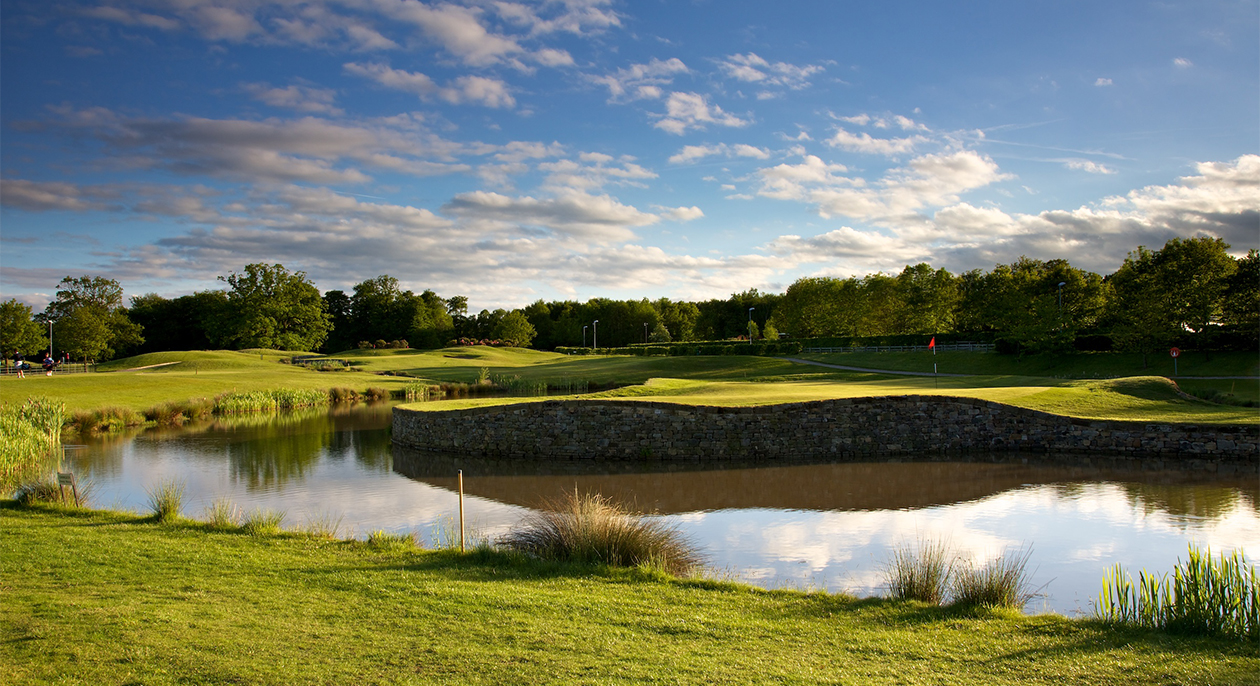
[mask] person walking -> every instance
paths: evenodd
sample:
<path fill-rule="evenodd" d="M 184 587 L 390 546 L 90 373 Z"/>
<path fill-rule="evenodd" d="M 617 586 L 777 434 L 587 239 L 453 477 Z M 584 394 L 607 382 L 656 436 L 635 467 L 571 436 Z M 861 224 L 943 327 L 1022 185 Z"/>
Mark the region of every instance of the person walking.
<path fill-rule="evenodd" d="M 13 362 L 16 369 L 18 378 L 25 378 L 23 367 L 25 363 L 23 354 L 19 350 L 15 350 L 13 356 Z"/>
<path fill-rule="evenodd" d="M 49 353 L 44 355 L 42 362 L 42 364 L 47 376 L 52 377 L 55 363 L 51 353 Z"/>

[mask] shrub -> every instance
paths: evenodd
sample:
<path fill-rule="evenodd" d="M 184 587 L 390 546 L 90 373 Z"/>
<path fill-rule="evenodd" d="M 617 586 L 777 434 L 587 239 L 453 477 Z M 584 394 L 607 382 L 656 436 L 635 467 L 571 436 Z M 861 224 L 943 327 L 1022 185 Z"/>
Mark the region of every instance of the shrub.
<path fill-rule="evenodd" d="M 1255 565 L 1248 564 L 1241 550 L 1212 559 L 1210 548 L 1203 552 L 1191 543 L 1186 563 L 1179 561 L 1171 575 L 1153 575 L 1141 570 L 1137 586 L 1119 564 L 1104 578 L 1103 590 L 1095 607 L 1095 616 L 1107 622 L 1162 629 L 1174 633 L 1213 635 L 1256 641 L 1260 636 L 1260 581 Z"/>
<path fill-rule="evenodd" d="M 1022 608 L 1035 594 L 1027 589 L 1028 581 L 1026 567 L 1032 552 L 1030 548 L 1008 551 L 983 565 L 965 562 L 955 565 L 951 586 L 954 604 L 966 607 L 1001 607 Z"/>
<path fill-rule="evenodd" d="M 51 504 L 74 507 L 87 507 L 90 501 L 94 485 L 90 480 L 77 483 L 77 501 L 74 497 L 75 489 L 68 487 L 61 487 L 55 479 L 45 478 L 26 482 L 18 487 L 14 495 L 14 499 L 21 504 L 28 505 L 39 503 Z"/>
<path fill-rule="evenodd" d="M 598 494 L 579 495 L 576 491 L 562 500 L 545 502 L 544 509 L 528 516 L 498 542 L 505 547 L 544 559 L 603 564 L 613 566 L 647 566 L 678 575 L 687 574 L 702 564 L 703 560 L 695 545 L 674 528 L 659 520 L 631 513 Z"/>
<path fill-rule="evenodd" d="M 331 403 L 336 403 L 357 402 L 359 398 L 359 394 L 352 389 L 339 387 L 329 389 L 329 395 Z"/>
<path fill-rule="evenodd" d="M 953 555 L 948 544 L 940 540 L 920 540 L 916 550 L 905 544 L 894 551 L 892 559 L 882 571 L 890 597 L 902 600 L 915 600 L 938 605 L 943 602 L 953 565 Z"/>
<path fill-rule="evenodd" d="M 308 517 L 301 529 L 308 537 L 326 540 L 335 540 L 343 520 L 342 516 L 335 516 L 330 513 L 323 513 Z"/>
<path fill-rule="evenodd" d="M 365 400 L 372 401 L 377 401 L 387 399 L 389 398 L 390 394 L 387 389 L 379 387 L 370 387 L 364 390 L 363 396 Z"/>
<path fill-rule="evenodd" d="M 185 492 L 185 485 L 182 481 L 170 480 L 165 480 L 148 490 L 148 500 L 150 509 L 157 522 L 168 522 L 178 520 L 180 516 Z"/>

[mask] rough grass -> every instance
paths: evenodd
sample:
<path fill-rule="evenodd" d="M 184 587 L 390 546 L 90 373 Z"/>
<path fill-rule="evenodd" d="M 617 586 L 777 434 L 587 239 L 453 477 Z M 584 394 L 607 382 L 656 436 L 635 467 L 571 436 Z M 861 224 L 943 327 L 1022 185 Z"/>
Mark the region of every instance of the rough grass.
<path fill-rule="evenodd" d="M 147 490 L 149 508 L 154 520 L 163 523 L 180 520 L 186 487 L 184 482 L 176 480 L 164 480 Z"/>
<path fill-rule="evenodd" d="M 50 460 L 56 457 L 61 444 L 60 435 L 65 413 L 64 402 L 41 397 L 33 397 L 20 404 L 0 404 L 0 493 L 5 496 L 20 484 L 38 480 L 50 469 Z"/>
<path fill-rule="evenodd" d="M 1043 376 L 1052 378 L 1097 379 L 1133 376 L 1161 375 L 1174 376 L 1173 360 L 1164 352 L 1147 356 L 1147 366 L 1143 366 L 1142 355 L 1133 353 L 1079 353 L 1060 355 L 1031 355 L 1023 356 L 958 352 L 940 352 L 934 356 L 928 352 L 901 352 L 867 353 L 800 354 L 795 357 L 840 365 L 876 369 L 923 372 L 932 372 L 935 361 L 939 372 L 987 375 Z M 1260 363 L 1255 352 L 1188 352 L 1178 359 L 1176 372 L 1182 376 L 1260 376 Z"/>
<path fill-rule="evenodd" d="M 894 550 L 891 558 L 882 571 L 889 597 L 900 600 L 913 600 L 938 605 L 944 602 L 954 564 L 954 554 L 946 540 L 927 539 L 918 541 L 916 546 L 902 545 Z"/>
<path fill-rule="evenodd" d="M 1028 586 L 1028 574 L 1027 565 L 1033 550 L 1029 547 L 1017 550 L 1007 550 L 997 557 L 982 564 L 963 562 L 955 565 L 951 578 L 950 586 L 952 603 L 962 607 L 1012 608 L 1021 609 L 1036 595 Z"/>
<path fill-rule="evenodd" d="M 545 502 L 542 508 L 528 515 L 497 543 L 501 546 L 546 560 L 651 568 L 678 575 L 689 574 L 704 562 L 698 549 L 676 529 L 657 519 L 635 514 L 597 494 L 579 494 L 575 491 L 558 500 Z"/>
<path fill-rule="evenodd" d="M 27 509 L 0 503 L 0 589 L 0 670 L 7 684 L 60 683 L 678 683 L 1047 684 L 1254 683 L 1260 664 L 1256 648 L 1235 641 L 1175 635 L 1050 615 L 1024 616 L 1009 612 L 962 612 L 919 604 L 789 591 L 764 591 L 729 583 L 677 580 L 644 571 L 566 565 L 483 551 L 463 555 L 414 549 L 380 550 L 362 542 L 324 541 L 295 536 L 255 537 L 210 531 L 200 522 L 158 526 L 136 515 Z"/>

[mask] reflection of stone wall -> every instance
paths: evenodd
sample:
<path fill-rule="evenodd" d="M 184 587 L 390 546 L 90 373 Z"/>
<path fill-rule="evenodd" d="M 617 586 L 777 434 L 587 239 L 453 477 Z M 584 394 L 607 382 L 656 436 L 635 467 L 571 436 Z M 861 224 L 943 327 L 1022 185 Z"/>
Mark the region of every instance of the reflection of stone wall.
<path fill-rule="evenodd" d="M 493 457 L 628 460 L 647 458 L 702 461 L 802 459 L 860 460 L 892 455 L 978 451 L 1046 451 L 1200 459 L 1211 469 L 1250 471 L 1257 462 L 1260 428 L 1078 420 L 976 399 L 932 396 L 903 396 L 830 400 L 747 408 L 701 407 L 667 403 L 608 400 L 560 400 L 445 411 L 394 410 L 393 441 L 418 449 Z"/>

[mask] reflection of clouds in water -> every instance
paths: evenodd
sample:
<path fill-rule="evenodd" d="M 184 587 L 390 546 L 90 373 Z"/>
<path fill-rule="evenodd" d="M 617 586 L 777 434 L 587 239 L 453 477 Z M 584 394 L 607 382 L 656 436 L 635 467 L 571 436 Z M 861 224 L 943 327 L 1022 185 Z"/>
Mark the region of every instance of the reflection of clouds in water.
<path fill-rule="evenodd" d="M 694 513 L 668 518 L 696 540 L 707 541 L 713 566 L 734 571 L 742 579 L 769 587 L 809 587 L 821 579 L 829 590 L 871 595 L 883 591 L 882 568 L 894 548 L 927 540 L 947 540 L 960 557 L 980 564 L 1023 547 L 1033 548 L 1029 568 L 1033 588 L 1042 587 L 1047 597 L 1030 604 L 1029 609 L 1067 613 L 1085 611 L 1101 587 L 1102 574 L 1118 561 L 1127 567 L 1168 570 L 1185 552 L 1188 540 L 1201 541 L 1218 550 L 1242 548 L 1253 560 L 1260 551 L 1260 519 L 1254 509 L 1235 507 L 1220 519 L 1194 521 L 1193 535 L 1186 537 L 1187 517 L 1140 507 L 1116 484 L 1082 484 L 1068 492 L 1056 486 L 1028 487 L 965 503 L 915 510 L 836 512 L 753 509 Z"/>
<path fill-rule="evenodd" d="M 1260 517 L 1251 497 L 1228 487 L 1076 482 L 1029 486 L 948 505 L 900 510 L 801 510 L 754 508 L 696 511 L 660 517 L 699 544 L 716 573 L 769 587 L 820 588 L 862 596 L 883 592 L 882 568 L 894 548 L 934 539 L 947 540 L 962 556 L 980 563 L 1019 546 L 1032 545 L 1033 587 L 1050 582 L 1045 599 L 1028 607 L 1061 612 L 1086 611 L 1100 589 L 1102 575 L 1118 561 L 1130 569 L 1168 570 L 1185 554 L 1188 541 L 1211 546 L 1214 552 L 1242 548 L 1253 561 L 1260 555 Z M 101 506 L 146 511 L 146 489 L 168 478 L 186 482 L 185 514 L 200 519 L 211 502 L 225 496 L 246 511 L 257 507 L 286 511 L 288 527 L 325 514 L 342 519 L 341 535 L 364 536 L 371 531 L 414 532 L 429 546 L 453 532 L 459 507 L 456 492 L 390 471 L 387 439 L 337 433 L 331 441 L 300 441 L 307 449 L 279 467 L 280 479 L 235 479 L 230 453 L 251 437 L 242 434 L 115 441 L 93 454 L 69 455 L 77 471 L 98 482 L 95 502 Z M 517 523 L 530 510 L 484 497 L 466 496 L 465 507 L 471 536 L 496 539 Z M 269 453 L 255 445 L 250 450 L 263 460 Z"/>

